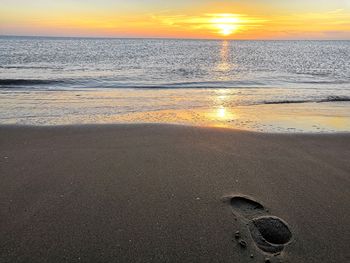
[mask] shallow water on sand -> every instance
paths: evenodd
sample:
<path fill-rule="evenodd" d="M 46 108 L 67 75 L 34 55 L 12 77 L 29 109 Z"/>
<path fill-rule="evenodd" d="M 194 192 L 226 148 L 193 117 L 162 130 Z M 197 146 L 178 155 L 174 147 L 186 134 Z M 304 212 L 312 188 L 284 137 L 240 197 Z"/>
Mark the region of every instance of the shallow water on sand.
<path fill-rule="evenodd" d="M 201 126 L 209 126 L 224 127 L 267 132 L 350 132 L 350 101 L 271 104 L 244 105 L 234 102 L 244 100 L 244 90 L 237 95 L 235 91 L 224 89 L 193 89 L 161 90 L 107 89 L 96 91 L 35 91 L 27 92 L 21 91 L 0 93 L 0 124 L 46 125 L 134 123 L 168 123 Z M 252 92 L 248 91 L 247 97 Z"/>

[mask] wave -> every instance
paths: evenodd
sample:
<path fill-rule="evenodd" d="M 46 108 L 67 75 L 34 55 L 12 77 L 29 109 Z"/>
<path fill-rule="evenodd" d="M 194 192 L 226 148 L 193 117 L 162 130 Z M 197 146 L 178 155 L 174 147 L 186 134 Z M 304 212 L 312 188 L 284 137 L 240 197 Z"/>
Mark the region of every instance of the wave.
<path fill-rule="evenodd" d="M 0 79 L 0 86 L 21 86 L 36 85 L 40 85 L 57 84 L 62 83 L 65 81 L 57 80 L 52 80 L 34 79 Z"/>
<path fill-rule="evenodd" d="M 304 84 L 318 84 L 322 85 L 333 84 L 349 84 L 349 81 L 347 80 L 340 80 L 336 81 L 297 81 L 294 83 L 299 84 L 297 83 Z"/>
<path fill-rule="evenodd" d="M 38 90 L 48 90 L 52 91 L 57 90 L 73 90 L 110 89 L 258 89 L 272 89 L 276 88 L 276 85 L 256 81 L 242 80 L 218 81 L 197 81 L 171 82 L 165 83 L 159 82 L 137 81 L 132 81 L 122 78 L 118 79 L 108 78 L 68 78 L 46 79 L 31 79 L 23 78 L 21 79 L 0 79 L 0 89 L 9 89 L 13 90 L 17 89 Z M 316 100 L 311 99 L 299 100 L 262 101 L 259 103 L 268 104 L 281 104 L 296 103 L 319 102 L 344 101 L 349 101 L 350 97 L 338 96 L 330 96 L 324 99 Z"/>
<path fill-rule="evenodd" d="M 264 101 L 263 104 L 292 104 L 303 103 L 314 102 L 316 101 L 308 100 L 282 100 L 278 101 Z"/>
<path fill-rule="evenodd" d="M 259 82 L 249 81 L 206 81 L 202 82 L 199 81 L 195 82 L 188 82 L 168 83 L 164 83 L 153 85 L 146 84 L 142 85 L 134 84 L 124 84 L 120 85 L 112 82 L 110 87 L 119 88 L 125 88 L 148 89 L 171 89 L 192 88 L 201 88 L 205 89 L 210 88 L 219 88 L 228 89 L 233 88 L 231 89 L 238 88 L 254 88 L 265 87 L 265 84 Z"/>
<path fill-rule="evenodd" d="M 228 88 L 254 88 L 265 87 L 264 83 L 252 81 L 203 81 L 183 82 L 161 83 L 156 83 L 152 84 L 146 83 L 128 82 L 124 82 L 120 80 L 107 79 L 55 79 L 57 80 L 49 79 L 0 79 L 0 88 L 21 88 L 37 86 L 53 85 L 54 87 L 59 85 L 59 88 L 68 88 L 66 89 L 75 88 L 117 88 L 150 89 L 170 89 L 193 88 Z"/>
<path fill-rule="evenodd" d="M 327 99 L 321 100 L 317 102 L 341 102 L 350 101 L 350 97 L 346 96 L 328 96 Z"/>
<path fill-rule="evenodd" d="M 346 96 L 328 96 L 327 98 L 323 99 L 315 99 L 297 100 L 288 100 L 270 101 L 264 101 L 263 104 L 289 104 L 308 103 L 315 103 L 334 102 L 346 102 L 350 101 L 350 97 Z"/>
<path fill-rule="evenodd" d="M 7 69 L 57 69 L 55 70 L 60 69 L 64 69 L 61 67 L 57 67 L 41 66 L 27 66 L 21 65 L 23 66 L 0 66 L 0 68 Z"/>

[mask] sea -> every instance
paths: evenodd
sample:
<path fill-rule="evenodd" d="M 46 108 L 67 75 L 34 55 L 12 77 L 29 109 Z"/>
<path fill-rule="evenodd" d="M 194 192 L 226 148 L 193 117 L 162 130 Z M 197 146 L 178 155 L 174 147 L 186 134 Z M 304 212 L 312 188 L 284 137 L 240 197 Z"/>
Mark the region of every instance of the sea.
<path fill-rule="evenodd" d="M 100 124 L 125 123 L 165 123 L 201 126 L 214 126 L 272 132 L 350 132 L 350 41 L 257 41 L 166 39 L 118 39 L 84 38 L 17 37 L 3 36 L 0 40 L 0 124 L 39 125 Z"/>

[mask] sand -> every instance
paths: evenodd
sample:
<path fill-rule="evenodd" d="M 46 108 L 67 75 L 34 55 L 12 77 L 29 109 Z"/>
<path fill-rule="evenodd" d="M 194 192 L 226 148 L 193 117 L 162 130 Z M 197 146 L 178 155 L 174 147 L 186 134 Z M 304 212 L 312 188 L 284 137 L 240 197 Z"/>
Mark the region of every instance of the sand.
<path fill-rule="evenodd" d="M 119 125 L 107 126 L 32 127 L 0 126 L 0 262 L 269 262 L 349 262 L 350 226 L 350 134 L 324 135 L 265 134 L 214 128 L 200 128 L 164 125 Z"/>

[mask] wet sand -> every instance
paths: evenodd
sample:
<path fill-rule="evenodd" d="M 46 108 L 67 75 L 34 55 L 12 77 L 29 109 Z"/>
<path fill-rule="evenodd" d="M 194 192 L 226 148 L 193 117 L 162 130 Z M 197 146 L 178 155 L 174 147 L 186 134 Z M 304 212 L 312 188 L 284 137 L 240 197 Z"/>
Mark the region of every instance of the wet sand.
<path fill-rule="evenodd" d="M 350 260 L 349 246 L 350 238 L 350 134 L 319 135 L 267 134 L 215 128 L 200 128 L 165 125 L 118 125 L 104 126 L 30 127 L 0 126 L 0 262 L 266 262 L 346 262 Z"/>

